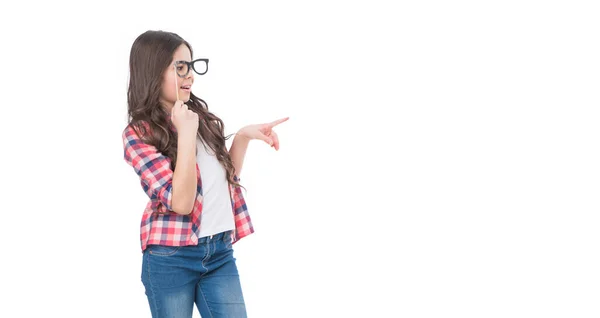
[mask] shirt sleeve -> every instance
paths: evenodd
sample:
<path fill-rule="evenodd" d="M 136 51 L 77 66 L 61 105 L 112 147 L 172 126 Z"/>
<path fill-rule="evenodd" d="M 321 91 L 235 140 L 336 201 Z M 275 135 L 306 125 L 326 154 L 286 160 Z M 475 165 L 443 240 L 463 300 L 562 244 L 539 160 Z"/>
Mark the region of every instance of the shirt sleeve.
<path fill-rule="evenodd" d="M 154 146 L 144 143 L 139 137 L 130 125 L 124 131 L 122 135 L 124 148 L 124 159 L 134 170 L 139 176 L 142 187 L 150 199 L 157 201 L 165 207 L 167 211 L 172 211 L 171 201 L 172 197 L 172 186 L 173 172 L 171 168 L 171 159 L 159 152 Z"/>

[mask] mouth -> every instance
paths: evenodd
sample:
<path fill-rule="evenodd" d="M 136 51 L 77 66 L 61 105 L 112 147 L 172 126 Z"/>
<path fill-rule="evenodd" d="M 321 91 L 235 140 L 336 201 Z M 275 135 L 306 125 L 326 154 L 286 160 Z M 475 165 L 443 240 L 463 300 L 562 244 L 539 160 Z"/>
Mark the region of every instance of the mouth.
<path fill-rule="evenodd" d="M 180 86 L 180 89 L 187 92 L 191 92 L 191 85 L 184 85 Z"/>

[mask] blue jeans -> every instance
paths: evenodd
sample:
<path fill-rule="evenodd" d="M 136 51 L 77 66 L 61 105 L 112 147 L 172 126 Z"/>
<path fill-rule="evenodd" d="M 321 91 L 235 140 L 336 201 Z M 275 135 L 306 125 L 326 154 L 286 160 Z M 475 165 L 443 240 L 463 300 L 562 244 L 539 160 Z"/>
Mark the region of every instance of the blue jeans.
<path fill-rule="evenodd" d="M 242 318 L 246 317 L 246 310 L 237 269 L 231 245 L 230 232 L 225 232 L 209 237 L 200 238 L 197 246 L 188 246 L 176 247 L 157 245 L 149 245 L 143 254 L 142 281 L 144 285 L 153 318 L 191 318 L 194 302 L 202 317 L 215 317 Z"/>

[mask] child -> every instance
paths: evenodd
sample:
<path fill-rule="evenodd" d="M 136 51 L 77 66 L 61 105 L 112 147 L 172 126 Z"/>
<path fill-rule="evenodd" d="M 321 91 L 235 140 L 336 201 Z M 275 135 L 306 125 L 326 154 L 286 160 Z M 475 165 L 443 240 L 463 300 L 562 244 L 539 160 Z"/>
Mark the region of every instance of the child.
<path fill-rule="evenodd" d="M 140 177 L 141 185 L 150 199 L 143 213 L 140 232 L 143 256 L 142 279 L 153 317 L 192 317 L 194 302 L 203 317 L 246 317 L 245 305 L 232 247 L 233 243 L 254 232 L 239 183 L 239 177 L 248 143 L 253 139 L 263 140 L 275 149 L 279 150 L 279 139 L 273 128 L 289 118 L 284 118 L 270 123 L 246 126 L 237 132 L 228 152 L 226 148 L 223 121 L 209 111 L 205 102 L 193 94 L 191 89 L 195 73 L 202 75 L 208 71 L 208 59 L 193 59 L 191 45 L 176 34 L 162 31 L 146 31 L 133 42 L 130 54 L 130 76 L 128 94 L 128 124 L 123 133 L 124 158 Z"/>

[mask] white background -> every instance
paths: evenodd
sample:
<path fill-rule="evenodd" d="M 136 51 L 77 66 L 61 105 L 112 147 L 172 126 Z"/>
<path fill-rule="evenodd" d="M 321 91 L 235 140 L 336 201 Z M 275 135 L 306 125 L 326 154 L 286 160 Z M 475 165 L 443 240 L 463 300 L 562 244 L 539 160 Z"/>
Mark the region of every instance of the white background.
<path fill-rule="evenodd" d="M 600 13 L 594 1 L 211 1 L 121 1 L 117 4 L 55 1 L 4 3 L 0 7 L 2 78 L 2 172 L 0 317 L 150 317 L 140 275 L 139 223 L 146 200 L 135 173 L 123 160 L 121 133 L 125 125 L 129 49 L 137 36 L 148 29 L 174 31 L 191 43 L 197 57 L 210 57 L 209 74 L 197 79 L 193 89 L 226 124 L 227 134 L 247 125 L 289 116 L 290 120 L 278 128 L 282 148 L 277 152 L 257 141 L 251 142 L 242 176 L 256 233 L 234 245 L 250 317 L 600 317 L 599 157 Z"/>

